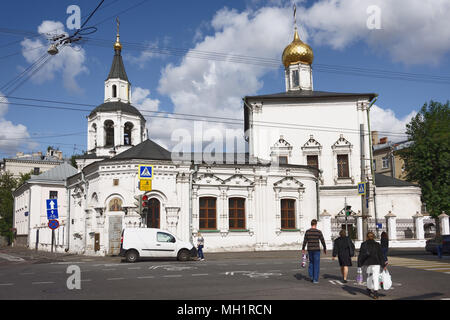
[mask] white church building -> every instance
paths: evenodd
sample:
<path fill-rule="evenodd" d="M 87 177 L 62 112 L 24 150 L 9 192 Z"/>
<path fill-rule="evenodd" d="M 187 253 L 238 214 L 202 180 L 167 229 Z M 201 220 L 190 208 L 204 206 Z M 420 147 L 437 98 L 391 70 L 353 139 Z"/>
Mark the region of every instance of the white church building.
<path fill-rule="evenodd" d="M 315 91 L 313 87 L 313 50 L 302 42 L 295 29 L 294 39 L 283 52 L 282 59 L 285 69 L 286 92 L 243 97 L 244 129 L 249 153 L 216 154 L 214 163 L 193 153 L 183 155 L 183 160 L 175 159 L 172 153 L 147 138 L 145 117 L 131 104 L 130 85 L 121 56 L 122 47 L 118 36 L 114 48 L 115 52 L 111 69 L 105 84 L 104 102 L 90 113 L 87 123 L 88 137 L 88 154 L 77 159 L 78 173 L 67 178 L 66 183 L 67 197 L 58 201 L 65 205 L 67 212 L 65 222 L 65 251 L 90 255 L 115 255 L 119 253 L 121 232 L 124 227 L 156 227 L 171 231 L 183 240 L 192 240 L 200 231 L 205 239 L 205 251 L 299 250 L 305 233 L 312 219 L 317 219 L 329 246 L 345 223 L 342 209 L 349 204 L 353 212 L 347 221 L 358 242 L 362 240 L 362 202 L 356 184 L 367 180 L 370 184 L 368 200 L 368 230 L 388 231 L 392 246 L 424 246 L 423 218 L 421 214 L 420 188 L 413 184 L 386 177 L 372 176 L 370 168 L 370 138 L 367 111 L 377 95 L 373 93 L 340 93 Z M 152 191 L 139 191 L 138 165 L 153 165 Z M 149 211 L 144 217 L 138 214 L 134 197 L 145 193 L 149 198 Z"/>

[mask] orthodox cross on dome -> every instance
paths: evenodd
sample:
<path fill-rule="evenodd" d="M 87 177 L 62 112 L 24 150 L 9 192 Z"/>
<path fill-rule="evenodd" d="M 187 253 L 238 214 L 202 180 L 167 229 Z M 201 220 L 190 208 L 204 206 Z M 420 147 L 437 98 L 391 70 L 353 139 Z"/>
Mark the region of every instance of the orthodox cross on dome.
<path fill-rule="evenodd" d="M 119 32 L 120 22 L 118 17 L 116 18 L 117 30 L 116 43 L 114 45 L 114 49 L 120 51 L 122 48 L 122 46 L 120 42 L 120 37 Z"/>
<path fill-rule="evenodd" d="M 297 25 L 296 14 L 296 5 L 294 2 L 293 8 L 294 14 L 293 12 L 294 19 L 294 23 L 295 29 L 297 29 Z"/>

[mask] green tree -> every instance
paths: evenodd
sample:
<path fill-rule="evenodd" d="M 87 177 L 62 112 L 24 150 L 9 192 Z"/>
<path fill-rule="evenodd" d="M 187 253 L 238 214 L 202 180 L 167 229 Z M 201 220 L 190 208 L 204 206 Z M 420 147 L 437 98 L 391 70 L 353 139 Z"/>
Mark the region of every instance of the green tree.
<path fill-rule="evenodd" d="M 19 178 L 17 179 L 14 178 L 12 173 L 8 172 L 0 176 L 0 236 L 7 236 L 10 242 L 14 241 L 13 240 L 13 234 L 12 230 L 13 224 L 13 218 L 14 198 L 12 192 L 17 188 L 31 178 L 31 172 L 24 174 L 21 173 Z"/>
<path fill-rule="evenodd" d="M 13 234 L 11 229 L 13 225 L 13 206 L 14 200 L 12 192 L 18 185 L 18 181 L 13 178 L 13 174 L 6 172 L 0 176 L 0 235 L 8 237 L 11 242 L 12 240 Z"/>
<path fill-rule="evenodd" d="M 450 112 L 449 101 L 445 104 L 433 101 L 428 104 L 425 104 L 420 111 L 411 121 L 406 127 L 406 132 L 408 136 L 408 140 L 412 142 L 410 146 L 400 151 L 399 153 L 405 163 L 406 176 L 407 180 L 417 182 L 420 186 L 422 190 L 422 201 L 426 203 L 427 211 L 435 218 L 443 212 L 450 214 L 450 151 Z"/>

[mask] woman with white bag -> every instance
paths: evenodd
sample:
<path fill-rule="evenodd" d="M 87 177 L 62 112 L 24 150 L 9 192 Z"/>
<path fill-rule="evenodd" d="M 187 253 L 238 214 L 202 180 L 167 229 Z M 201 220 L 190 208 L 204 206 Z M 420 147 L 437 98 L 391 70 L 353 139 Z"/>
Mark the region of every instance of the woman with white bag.
<path fill-rule="evenodd" d="M 382 250 L 380 244 L 374 240 L 375 236 L 373 232 L 368 232 L 366 241 L 362 243 L 359 251 L 358 260 L 358 268 L 361 268 L 363 266 L 367 266 L 367 289 L 369 296 L 374 299 L 378 299 L 378 291 L 380 288 L 380 270 L 386 270 L 387 262 L 384 258 Z"/>

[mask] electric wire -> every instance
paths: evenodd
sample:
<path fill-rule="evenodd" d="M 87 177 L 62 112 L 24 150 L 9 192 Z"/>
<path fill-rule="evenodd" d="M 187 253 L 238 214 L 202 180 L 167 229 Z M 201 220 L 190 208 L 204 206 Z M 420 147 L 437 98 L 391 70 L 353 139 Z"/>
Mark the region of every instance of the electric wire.
<path fill-rule="evenodd" d="M 244 119 L 199 115 L 195 114 L 181 113 L 162 111 L 156 111 L 145 110 L 137 108 L 143 115 L 149 118 L 162 118 L 170 120 L 198 121 L 219 123 L 231 125 L 241 125 L 244 123 Z M 260 127 L 292 129 L 311 130 L 330 132 L 337 132 L 355 134 L 360 133 L 359 129 L 344 128 L 340 127 L 320 126 L 304 124 L 267 121 L 251 121 L 252 124 Z M 52 109 L 58 110 L 77 111 L 91 113 L 93 109 L 87 109 L 63 106 L 55 106 L 36 104 L 21 103 L 8 101 L 9 102 L 0 102 L 0 104 L 9 104 L 17 106 Z M 29 101 L 62 104 L 79 106 L 96 107 L 92 104 L 87 104 L 67 102 L 61 101 L 14 97 L 16 96 L 4 96 L 4 98 Z M 406 137 L 406 133 L 387 131 L 378 131 L 379 133 L 393 136 Z M 156 114 L 164 114 L 169 116 L 154 115 Z M 369 134 L 367 130 L 365 134 Z"/>
<path fill-rule="evenodd" d="M 141 51 L 148 51 L 153 53 L 162 55 L 183 56 L 190 58 L 248 64 L 278 69 L 283 69 L 280 61 L 276 59 L 235 54 L 196 50 L 195 49 L 164 47 L 144 45 L 140 43 L 120 41 L 131 50 Z M 401 72 L 379 69 L 332 65 L 328 64 L 313 64 L 313 71 L 339 74 L 361 76 L 384 79 L 399 80 L 426 82 L 438 84 L 450 84 L 450 77 L 415 73 L 411 73 Z M 87 40 L 86 45 L 91 45 L 109 48 L 113 42 L 110 40 L 87 37 L 82 38 Z M 148 1 L 144 0 L 118 13 L 119 14 L 130 10 Z M 92 26 L 95 27 L 109 20 L 111 16 Z M 18 31 L 19 34 L 33 34 L 26 31 Z M 0 28 L 0 33 L 4 29 Z"/>

